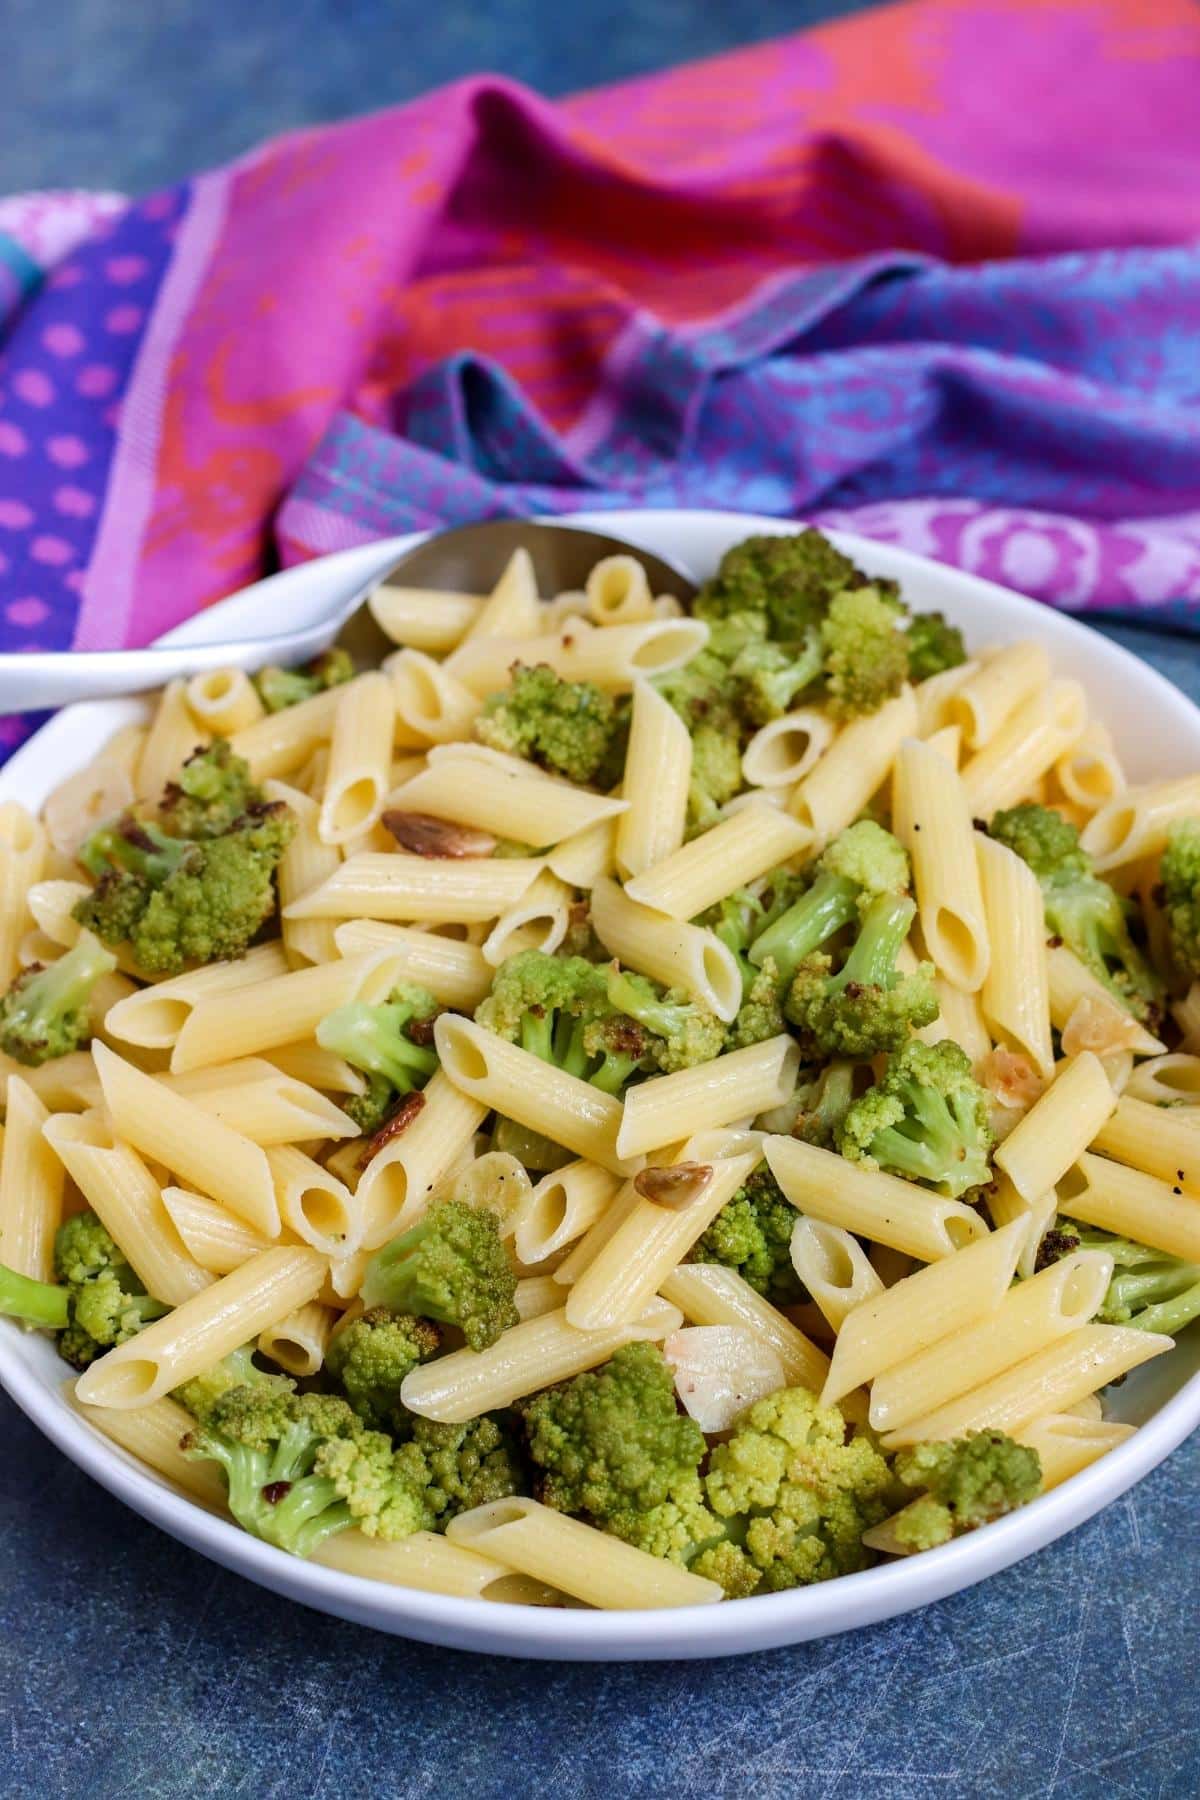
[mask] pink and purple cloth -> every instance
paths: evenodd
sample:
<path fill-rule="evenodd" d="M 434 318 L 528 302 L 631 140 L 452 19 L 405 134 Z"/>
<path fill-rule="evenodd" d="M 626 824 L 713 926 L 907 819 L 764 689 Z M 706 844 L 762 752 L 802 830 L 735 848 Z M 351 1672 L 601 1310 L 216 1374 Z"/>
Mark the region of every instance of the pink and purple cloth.
<path fill-rule="evenodd" d="M 744 509 L 850 527 L 998 579 L 1057 606 L 1200 624 L 1200 17 L 1193 0 L 921 0 L 553 105 L 505 80 L 483 76 L 349 124 L 298 133 L 149 198 L 51 193 L 0 201 L 0 643 L 6 648 L 102 648 L 141 643 L 274 567 L 397 532 L 495 516 L 631 505 Z M 12 749 L 27 722 L 6 720 L 0 748 Z"/>

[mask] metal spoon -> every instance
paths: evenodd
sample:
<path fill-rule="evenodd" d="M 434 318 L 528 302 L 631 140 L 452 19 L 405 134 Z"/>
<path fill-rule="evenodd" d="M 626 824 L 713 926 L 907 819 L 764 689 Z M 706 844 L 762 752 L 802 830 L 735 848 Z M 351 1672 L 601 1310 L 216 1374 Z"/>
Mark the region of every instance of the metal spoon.
<path fill-rule="evenodd" d="M 617 537 L 573 526 L 502 519 L 431 535 L 339 596 L 320 619 L 289 631 L 216 643 L 163 646 L 132 650 L 0 654 L 0 714 L 36 711 L 83 700 L 125 695 L 156 688 L 170 680 L 218 668 L 235 667 L 253 671 L 269 663 L 299 664 L 339 639 L 361 660 L 376 661 L 392 647 L 362 603 L 383 582 L 410 587 L 487 594 L 495 584 L 513 551 L 522 545 L 530 552 L 544 594 L 582 588 L 589 570 L 603 557 L 632 554 L 644 565 L 653 593 L 669 593 L 686 602 L 695 594 L 695 580 L 684 568 Z M 254 587 L 238 596 L 247 599 Z"/>

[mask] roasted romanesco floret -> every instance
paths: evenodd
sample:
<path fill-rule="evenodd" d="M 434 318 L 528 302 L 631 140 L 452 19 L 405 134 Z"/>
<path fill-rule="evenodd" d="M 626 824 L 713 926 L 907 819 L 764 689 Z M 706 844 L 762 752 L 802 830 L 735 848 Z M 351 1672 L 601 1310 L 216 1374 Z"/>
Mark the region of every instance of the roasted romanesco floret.
<path fill-rule="evenodd" d="M 914 1039 L 890 1056 L 882 1078 L 848 1108 L 837 1137 L 842 1156 L 934 1187 L 953 1199 L 989 1180 L 989 1153 L 994 1139 L 990 1124 L 990 1096 L 973 1077 L 971 1061 L 958 1044 L 947 1038 L 932 1046 Z"/>
<path fill-rule="evenodd" d="M 271 664 L 254 676 L 254 685 L 268 713 L 275 713 L 350 680 L 355 672 L 352 658 L 346 650 L 336 646 L 319 654 L 306 664 L 288 670 Z"/>
<path fill-rule="evenodd" d="M 437 1200 L 418 1223 L 379 1250 L 367 1265 L 359 1292 L 367 1309 L 381 1307 L 458 1327 L 472 1350 L 483 1350 L 520 1319 L 514 1303 L 516 1275 L 501 1236 L 497 1213 L 450 1197 Z"/>
<path fill-rule="evenodd" d="M 432 1320 L 379 1307 L 367 1309 L 331 1335 L 323 1368 L 367 1427 L 404 1433 L 411 1422 L 400 1402 L 400 1387 L 411 1370 L 435 1355 L 441 1345 L 441 1330 Z"/>
<path fill-rule="evenodd" d="M 0 1001 L 0 1049 L 22 1064 L 35 1066 L 69 1053 L 88 1041 L 91 1035 L 90 999 L 98 979 L 116 968 L 116 958 L 88 932 L 83 932 L 75 946 L 51 965 L 32 964 L 22 969 Z"/>
<path fill-rule="evenodd" d="M 918 683 L 944 670 L 960 666 L 968 659 L 962 631 L 950 625 L 941 612 L 932 611 L 914 614 L 905 634 L 908 658 L 908 671 L 910 682 Z"/>
<path fill-rule="evenodd" d="M 785 1198 L 766 1164 L 755 1169 L 698 1239 L 689 1254 L 692 1261 L 722 1264 L 735 1269 L 751 1287 L 778 1306 L 794 1305 L 805 1297 L 789 1256 L 791 1239 L 799 1214 Z"/>
<path fill-rule="evenodd" d="M 1162 904 L 1168 927 L 1171 955 L 1181 974 L 1192 979 L 1200 979 L 1200 820 L 1188 819 L 1179 822 L 1171 828 L 1160 862 L 1159 877 Z"/>
<path fill-rule="evenodd" d="M 732 547 L 722 558 L 717 575 L 703 586 L 693 608 L 697 616 L 715 623 L 731 614 L 756 614 L 765 620 L 769 636 L 781 642 L 802 642 L 813 627 L 819 626 L 835 594 L 859 586 L 866 580 L 851 562 L 820 532 L 810 527 L 799 533 L 753 536 Z"/>
<path fill-rule="evenodd" d="M 57 1232 L 54 1249 L 55 1283 L 39 1281 L 0 1265 L 0 1313 L 58 1333 L 58 1352 L 76 1368 L 83 1369 L 106 1350 L 130 1338 L 170 1309 L 149 1295 L 95 1213 L 85 1210 L 66 1219 Z"/>
<path fill-rule="evenodd" d="M 890 1526 L 898 1543 L 913 1551 L 931 1548 L 1000 1517 L 1037 1496 L 1041 1486 L 1041 1466 L 1036 1450 L 1019 1444 L 999 1430 L 984 1430 L 947 1442 L 922 1443 L 896 1454 L 893 1473 L 904 1488 L 922 1490 L 920 1496 L 895 1517 Z"/>
<path fill-rule="evenodd" d="M 515 665 L 509 688 L 489 696 L 475 722 L 476 736 L 489 747 L 525 758 L 575 782 L 592 783 L 611 757 L 615 738 L 627 731 L 627 708 L 593 683 L 564 680 L 546 665 Z M 614 770 L 613 779 L 619 779 L 620 767 Z"/>
<path fill-rule="evenodd" d="M 823 1407 L 807 1388 L 784 1388 L 752 1404 L 735 1422 L 730 1436 L 713 1448 L 704 1486 L 709 1506 L 726 1524 L 758 1574 L 761 1590 L 774 1591 L 827 1579 L 866 1567 L 872 1558 L 861 1542 L 863 1531 L 879 1523 L 887 1515 L 893 1483 L 888 1464 L 866 1435 L 854 1435 L 847 1443 L 845 1419 L 835 1407 Z"/>
<path fill-rule="evenodd" d="M 912 879 L 908 855 L 895 836 L 871 820 L 862 820 L 845 829 L 831 842 L 817 862 L 810 887 L 754 935 L 748 952 L 751 963 L 761 966 L 770 958 L 783 980 L 790 980 L 800 962 L 860 915 L 875 897 L 907 893 Z"/>
<path fill-rule="evenodd" d="M 898 603 L 876 584 L 837 594 L 830 604 L 821 626 L 828 710 L 837 719 L 848 719 L 874 712 L 899 692 L 908 676 L 908 651 L 900 624 Z"/>
<path fill-rule="evenodd" d="M 340 1056 L 367 1076 L 367 1089 L 362 1095 L 345 1097 L 342 1107 L 368 1135 L 378 1129 L 401 1097 L 424 1086 L 439 1065 L 432 1040 L 432 1022 L 439 1009 L 434 995 L 416 984 L 398 984 L 383 1003 L 352 1002 L 339 1007 L 320 1021 L 315 1032 L 318 1045 Z"/>
<path fill-rule="evenodd" d="M 832 958 L 818 950 L 799 963 L 783 1008 L 808 1052 L 826 1056 L 866 1057 L 901 1048 L 913 1031 L 927 1025 L 939 1014 L 931 964 L 921 964 L 912 974 L 900 975 L 895 964 L 917 909 L 906 897 L 884 895 L 872 901 L 862 915 L 858 935 L 840 970 L 834 973 Z"/>
<path fill-rule="evenodd" d="M 712 1011 L 680 991 L 663 991 L 647 977 L 618 969 L 615 965 L 608 970 L 605 994 L 615 1012 L 634 1022 L 648 1034 L 646 1048 L 658 1069 L 668 1073 L 694 1066 L 718 1056 L 724 1045 L 725 1027 Z"/>

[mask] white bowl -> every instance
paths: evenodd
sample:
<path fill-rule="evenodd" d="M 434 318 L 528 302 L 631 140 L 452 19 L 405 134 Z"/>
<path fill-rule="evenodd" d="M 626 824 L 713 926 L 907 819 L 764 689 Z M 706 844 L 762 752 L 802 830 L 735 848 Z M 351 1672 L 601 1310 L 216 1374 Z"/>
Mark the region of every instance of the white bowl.
<path fill-rule="evenodd" d="M 1115 1414 L 1141 1427 L 1127 1442 L 1068 1482 L 1010 1517 L 940 1549 L 812 1588 L 685 1611 L 596 1612 L 547 1610 L 443 1597 L 353 1578 L 286 1556 L 202 1509 L 99 1435 L 68 1408 L 59 1391 L 66 1372 L 48 1340 L 0 1320 L 0 1384 L 61 1451 L 144 1517 L 215 1561 L 281 1594 L 348 1620 L 428 1642 L 476 1651 L 562 1660 L 702 1658 L 777 1647 L 870 1624 L 951 1594 L 1032 1553 L 1092 1516 L 1155 1467 L 1200 1421 L 1200 1331 L 1188 1332 L 1174 1352 L 1134 1373 L 1112 1396 Z M 1135 781 L 1200 769 L 1200 710 L 1147 665 L 1071 620 L 992 584 L 892 547 L 836 533 L 837 541 L 867 570 L 900 579 L 907 599 L 920 608 L 941 608 L 976 644 L 1035 636 L 1045 644 L 1057 668 L 1083 681 L 1095 712 L 1112 727 L 1125 766 Z M 321 614 L 329 595 L 387 565 L 415 539 L 405 537 L 339 554 L 289 571 L 211 609 L 163 641 L 200 642 Z M 82 766 L 119 725 L 140 712 L 137 701 L 71 707 L 48 724 L 0 772 L 0 795 L 36 807 L 62 778 Z M 788 529 L 778 521 L 730 513 L 628 511 L 571 516 L 682 560 L 701 576 L 711 570 L 725 547 L 754 531 Z"/>

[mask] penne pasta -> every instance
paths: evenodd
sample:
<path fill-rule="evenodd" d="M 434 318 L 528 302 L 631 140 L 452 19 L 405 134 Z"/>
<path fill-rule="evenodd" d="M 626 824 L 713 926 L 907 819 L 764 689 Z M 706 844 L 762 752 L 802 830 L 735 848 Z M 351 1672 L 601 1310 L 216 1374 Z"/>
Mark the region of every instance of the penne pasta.
<path fill-rule="evenodd" d="M 1138 1056 L 1156 1056 L 1165 1049 L 1165 1045 L 1123 1008 L 1117 996 L 1107 987 L 1063 943 L 1047 947 L 1045 954 L 1047 971 L 1050 1021 L 1060 1034 L 1066 1029 L 1082 1002 L 1098 1022 L 1097 1029 L 1107 1033 L 1107 1040 L 1111 1045 L 1121 1038 Z"/>
<path fill-rule="evenodd" d="M 1200 1262 L 1200 1207 L 1196 1195 L 1139 1170 L 1129 1168 L 1106 1157 L 1085 1152 L 1060 1179 L 1057 1190 L 1057 1209 L 1067 1216 L 1192 1262 Z"/>
<path fill-rule="evenodd" d="M 377 624 L 393 642 L 434 655 L 444 654 L 456 647 L 482 612 L 485 602 L 484 597 L 457 592 L 392 586 L 384 583 L 369 596 L 368 606 Z"/>
<path fill-rule="evenodd" d="M 506 1599 L 505 1586 L 513 1580 L 511 1568 L 464 1546 L 450 1542 L 445 1536 L 422 1530 L 394 1541 L 368 1537 L 355 1528 L 327 1537 L 312 1554 L 311 1560 L 344 1575 L 459 1598 Z"/>
<path fill-rule="evenodd" d="M 1133 1328 L 1088 1324 L 1052 1342 L 985 1383 L 882 1438 L 887 1450 L 914 1443 L 953 1438 L 974 1430 L 997 1430 L 1012 1434 L 1047 1412 L 1060 1412 L 1174 1346 L 1171 1338 Z"/>
<path fill-rule="evenodd" d="M 1040 643 L 1021 641 L 1006 647 L 990 657 L 966 679 L 959 683 L 945 705 L 945 718 L 940 722 L 959 724 L 966 748 L 977 751 L 995 739 L 1001 728 L 1025 702 L 1045 688 L 1049 682 L 1051 673 L 1048 655 Z"/>
<path fill-rule="evenodd" d="M 80 847 L 96 828 L 128 809 L 136 798 L 134 776 L 146 734 L 142 726 L 133 725 L 122 728 L 86 766 L 59 784 L 48 797 L 43 808 L 43 820 L 50 844 L 60 855 L 72 860 Z"/>
<path fill-rule="evenodd" d="M 805 851 L 812 839 L 808 829 L 786 814 L 763 802 L 742 809 L 696 837 L 627 884 L 628 898 L 676 920 L 689 920 L 729 894 Z"/>
<path fill-rule="evenodd" d="M 319 831 L 320 806 L 314 798 L 276 780 L 263 785 L 269 801 L 284 801 L 295 818 L 295 832 L 279 863 L 276 874 L 280 909 L 317 887 L 340 867 L 342 856 L 338 846 L 324 842 Z M 284 919 L 282 923 L 283 952 L 291 969 L 336 959 L 335 924 L 329 919 Z"/>
<path fill-rule="evenodd" d="M 953 716 L 955 695 L 966 685 L 982 666 L 979 659 L 973 659 L 942 671 L 916 684 L 913 691 L 917 708 L 916 735 L 926 741 L 945 729 L 955 729 L 962 735 L 961 723 Z"/>
<path fill-rule="evenodd" d="M 1079 741 L 1087 722 L 1086 700 L 1082 687 L 1075 681 L 1057 680 L 1036 691 L 1017 708 L 960 771 L 972 817 L 990 820 L 997 811 L 1014 805 L 1034 787 L 1039 778 Z"/>
<path fill-rule="evenodd" d="M 81 1116 L 65 1115 L 46 1120 L 44 1138 L 131 1266 L 148 1293 L 168 1305 L 177 1305 L 210 1285 L 211 1274 L 191 1256 L 163 1202 L 159 1183 L 132 1147 L 114 1137 L 104 1113 L 90 1112 Z"/>
<path fill-rule="evenodd" d="M 587 1265 L 568 1292 L 565 1309 L 568 1324 L 582 1330 L 602 1330 L 639 1316 L 662 1283 L 762 1159 L 757 1146 L 738 1154 L 738 1134 L 711 1134 L 690 1140 L 679 1157 L 670 1159 L 697 1171 L 691 1178 L 697 1191 L 685 1206 L 674 1205 L 674 1188 L 662 1203 L 640 1194 L 608 1242 Z M 664 1171 L 646 1170 L 645 1180 Z M 710 1149 L 705 1140 L 716 1138 Z"/>
<path fill-rule="evenodd" d="M 677 851 L 683 843 L 692 763 L 692 739 L 682 718 L 662 695 L 645 680 L 634 683 L 630 729 L 621 792 L 627 808 L 618 819 L 615 838 L 615 864 L 624 878 L 637 877 Z"/>
<path fill-rule="evenodd" d="M 929 1262 L 949 1257 L 988 1233 L 984 1221 L 970 1207 L 883 1172 L 847 1162 L 830 1152 L 789 1137 L 769 1136 L 763 1141 L 766 1159 L 785 1196 L 801 1212 Z"/>
<path fill-rule="evenodd" d="M 807 832 L 810 849 L 815 853 L 859 815 L 888 776 L 901 742 L 917 731 L 917 708 L 912 689 L 905 688 L 899 696 L 889 701 L 875 713 L 844 726 L 792 796 L 789 810 Z"/>
<path fill-rule="evenodd" d="M 1112 1257 L 1090 1251 L 1075 1253 L 1008 1289 L 994 1311 L 876 1375 L 871 1389 L 870 1424 L 876 1431 L 895 1430 L 981 1385 L 1046 1345 L 1067 1335 L 1092 1319 L 1103 1302 L 1113 1270 Z"/>
<path fill-rule="evenodd" d="M 513 1244 L 521 1263 L 532 1266 L 542 1263 L 582 1237 L 608 1209 L 621 1184 L 618 1176 L 597 1164 L 579 1159 L 543 1176 L 532 1190 L 517 1219 Z"/>
<path fill-rule="evenodd" d="M 519 1398 L 606 1362 L 621 1345 L 641 1341 L 661 1342 L 682 1324 L 681 1314 L 675 1306 L 656 1298 L 639 1318 L 598 1331 L 583 1331 L 569 1325 L 563 1309 L 514 1325 L 485 1351 L 456 1350 L 414 1369 L 402 1382 L 402 1405 L 421 1416 L 449 1423 L 464 1422 L 483 1412 L 509 1406 Z"/>
<path fill-rule="evenodd" d="M 482 746 L 449 744 L 431 750 L 425 770 L 390 797 L 398 809 L 448 820 L 518 842 L 545 845 L 556 844 L 626 810 L 626 801 L 603 796 L 541 772 L 531 763 Z"/>
<path fill-rule="evenodd" d="M 264 717 L 265 709 L 249 677 L 242 669 L 229 668 L 204 672 L 191 678 L 185 686 L 185 701 L 192 718 L 206 736 L 229 737 Z"/>
<path fill-rule="evenodd" d="M 573 900 L 572 889 L 546 868 L 532 883 L 520 901 L 501 916 L 479 948 L 489 967 L 497 967 L 510 957 L 530 949 L 551 953 L 559 948 L 567 932 Z"/>
<path fill-rule="evenodd" d="M 661 1283 L 661 1296 L 679 1308 L 690 1324 L 737 1326 L 748 1330 L 778 1355 L 786 1383 L 820 1391 L 829 1372 L 829 1358 L 784 1314 L 766 1300 L 734 1270 L 723 1265 L 681 1262 Z"/>
<path fill-rule="evenodd" d="M 1105 726 L 1092 720 L 1074 746 L 1060 757 L 1054 766 L 1055 779 L 1064 798 L 1081 809 L 1086 818 L 1122 792 L 1127 784 L 1112 745 L 1111 735 Z"/>
<path fill-rule="evenodd" d="M 392 684 L 396 721 L 406 734 L 421 743 L 442 744 L 470 736 L 473 722 L 482 705 L 481 697 L 456 680 L 450 671 L 417 649 L 404 649 L 387 659 L 383 666 Z"/>
<path fill-rule="evenodd" d="M 1190 776 L 1171 781 L 1127 789 L 1097 810 L 1081 833 L 1081 847 L 1094 858 L 1097 872 L 1107 873 L 1159 854 L 1165 846 L 1170 828 L 1179 820 L 1200 815 L 1200 777 Z"/>
<path fill-rule="evenodd" d="M 283 908 L 283 920 L 302 918 L 364 919 L 376 921 L 436 924 L 492 922 L 521 898 L 544 865 L 536 858 L 474 859 L 449 862 L 400 853 L 363 853 L 346 862 L 314 890 Z"/>
<path fill-rule="evenodd" d="M 208 1460 L 193 1460 L 180 1448 L 181 1440 L 196 1424 L 189 1412 L 165 1396 L 149 1405 L 127 1410 L 87 1404 L 76 1393 L 76 1382 L 65 1382 L 63 1391 L 69 1405 L 104 1437 L 210 1511 L 227 1513 L 227 1492 L 224 1474 L 216 1463 Z"/>
<path fill-rule="evenodd" d="M 655 617 L 655 604 L 644 568 L 634 555 L 614 555 L 597 562 L 589 574 L 585 586 L 587 612 L 593 623 L 602 626 L 635 624 Z"/>
<path fill-rule="evenodd" d="M 788 1033 L 783 1034 L 677 1072 L 649 1079 L 628 1090 L 616 1140 L 617 1155 L 626 1161 L 686 1138 L 699 1131 L 716 1129 L 749 1118 L 782 1104 L 794 1092 L 800 1063 L 800 1047 Z"/>
<path fill-rule="evenodd" d="M 14 1074 L 6 1083 L 6 1121 L 0 1153 L 0 1262 L 17 1273 L 45 1283 L 54 1279 L 53 1251 L 55 1235 L 63 1214 L 64 1169 L 43 1135 L 48 1118 L 47 1108 L 24 1080 Z"/>
<path fill-rule="evenodd" d="M 235 733 L 229 741 L 233 751 L 249 765 L 252 778 L 258 782 L 286 777 L 302 770 L 318 750 L 324 750 L 329 744 L 338 708 L 349 694 L 357 690 L 357 680 L 324 690 L 305 700 L 263 718 Z M 306 780 L 297 780 L 296 785 L 312 790 Z"/>
<path fill-rule="evenodd" d="M 472 1142 L 489 1108 L 457 1087 L 446 1071 L 438 1070 L 421 1092 L 421 1105 L 400 1134 L 392 1136 L 366 1163 L 354 1195 L 360 1212 L 363 1248 L 373 1250 L 416 1223 L 428 1206 L 433 1190 Z"/>
<path fill-rule="evenodd" d="M 653 619 L 642 623 L 596 628 L 584 619 L 569 619 L 559 631 L 530 638 L 476 638 L 460 646 L 448 664 L 455 677 L 481 696 L 505 688 L 514 662 L 527 666 L 546 665 L 563 678 L 574 682 L 588 681 L 613 692 L 630 691 L 636 678 L 658 676 L 689 662 L 707 643 L 708 627 L 696 619 Z"/>
<path fill-rule="evenodd" d="M 111 1008 L 105 1019 L 106 1034 L 142 1049 L 172 1049 L 195 1006 L 209 998 L 249 987 L 287 973 L 287 960 L 279 943 L 269 943 L 252 948 L 238 961 L 214 963 L 134 992 Z"/>
<path fill-rule="evenodd" d="M 1092 1149 L 1123 1164 L 1153 1176 L 1200 1199 L 1200 1124 L 1187 1109 L 1166 1109 L 1143 1100 L 1123 1095 L 1090 1142 Z"/>
<path fill-rule="evenodd" d="M 1068 1412 L 1045 1415 L 1026 1424 L 1017 1435 L 1018 1441 L 1037 1451 L 1042 1472 L 1042 1492 L 1048 1492 L 1133 1436 L 1136 1428 L 1132 1425 L 1081 1418 Z"/>
<path fill-rule="evenodd" d="M 274 1237 L 280 1229 L 280 1216 L 265 1151 L 226 1126 L 184 1095 L 176 1094 L 102 1045 L 94 1044 L 93 1054 L 114 1133 L 151 1160 L 162 1164 L 183 1182 L 223 1203 L 265 1236 Z"/>
<path fill-rule="evenodd" d="M 177 1074 L 254 1055 L 313 1036 L 323 1018 L 337 1008 L 356 1000 L 377 1005 L 402 978 L 403 958 L 383 949 L 291 971 L 265 980 L 255 986 L 253 1005 L 246 1005 L 241 990 L 219 989 L 194 1003 L 175 1040 L 171 1060 L 171 1071 Z"/>
<path fill-rule="evenodd" d="M 929 957 L 947 981 L 972 994 L 984 985 L 990 966 L 989 929 L 975 848 L 972 818 L 962 783 L 952 766 L 928 744 L 911 738 L 900 745 L 893 773 L 893 830 L 910 854 L 922 935 Z"/>
<path fill-rule="evenodd" d="M 365 674 L 339 690 L 341 698 L 335 712 L 329 750 L 329 762 L 318 820 L 318 833 L 324 844 L 341 845 L 376 824 L 390 786 L 390 773 L 395 723 L 395 706 L 391 681 L 381 670 Z"/>
<path fill-rule="evenodd" d="M 523 639 L 532 637 L 538 630 L 540 608 L 535 574 L 531 558 L 525 548 L 518 548 L 510 557 L 495 586 L 467 627 L 464 642 L 477 642 L 484 639 Z"/>
<path fill-rule="evenodd" d="M 631 1172 L 633 1153 L 618 1150 L 618 1132 L 623 1129 L 621 1102 L 583 1080 L 548 1064 L 472 1021 L 444 1013 L 435 1022 L 435 1041 L 445 1076 L 461 1092 L 484 1108 L 512 1119 L 582 1157 L 595 1161 L 621 1175 Z"/>
<path fill-rule="evenodd" d="M 168 1185 L 161 1190 L 161 1201 L 189 1255 L 200 1268 L 214 1275 L 227 1274 L 271 1246 L 271 1239 L 256 1230 L 219 1203 L 184 1188 Z"/>
<path fill-rule="evenodd" d="M 750 786 L 769 790 L 792 786 L 806 777 L 834 740 L 835 726 L 825 713 L 812 708 L 795 710 L 761 727 L 749 741 L 742 755 L 742 775 Z"/>
<path fill-rule="evenodd" d="M 428 989 L 445 1006 L 472 1011 L 489 990 L 494 971 L 480 947 L 427 931 L 368 920 L 350 920 L 336 927 L 335 936 L 338 953 L 346 959 L 385 950 L 394 960 L 396 981 L 416 983 Z"/>
<path fill-rule="evenodd" d="M 1026 1201 L 1047 1193 L 1089 1146 L 1118 1102 L 1098 1057 L 1086 1051 L 1057 1064 L 1053 1081 L 996 1150 L 994 1160 Z"/>
<path fill-rule="evenodd" d="M 184 681 L 176 680 L 168 684 L 161 695 L 140 754 L 135 781 L 136 796 L 141 800 L 158 802 L 164 789 L 191 755 L 210 741 L 210 733 L 197 724 L 188 707 Z"/>
<path fill-rule="evenodd" d="M 1038 1074 L 1048 1081 L 1053 1071 L 1053 1051 L 1043 903 L 1039 882 L 1027 864 L 1010 849 L 978 832 L 974 838 L 987 935 L 991 946 L 991 956 L 980 995 L 981 1010 L 995 1042 L 1028 1058 Z"/>
<path fill-rule="evenodd" d="M 531 1499 L 516 1497 L 493 1501 L 456 1516 L 446 1530 L 449 1540 L 490 1556 L 539 1581 L 551 1582 L 587 1604 L 612 1609 L 635 1609 L 701 1605 L 723 1599 L 721 1586 Z"/>
<path fill-rule="evenodd" d="M 44 827 L 16 801 L 0 802 L 0 987 L 8 988 L 18 970 L 18 944 L 25 931 L 32 908 L 30 890 L 41 882 L 46 855 L 46 835 Z M 43 921 L 34 914 L 35 921 L 44 929 Z M 57 943 L 64 940 L 51 933 Z"/>
<path fill-rule="evenodd" d="M 270 1248 L 196 1294 L 134 1337 L 106 1352 L 88 1367 L 76 1384 L 77 1397 L 84 1403 L 117 1409 L 142 1408 L 158 1400 L 317 1296 L 325 1275 L 326 1259 L 308 1245 Z"/>
<path fill-rule="evenodd" d="M 1011 1281 L 1029 1226 L 1021 1219 L 968 1245 L 957 1254 L 925 1267 L 867 1298 L 847 1314 L 838 1333 L 829 1373 L 820 1398 L 826 1406 L 951 1334 L 995 1313 Z"/>
<path fill-rule="evenodd" d="M 668 987 L 680 989 L 710 1008 L 723 1022 L 732 1022 L 742 1002 L 743 979 L 735 954 L 708 929 L 675 921 L 635 901 L 616 882 L 601 877 L 590 893 L 592 926 L 604 947 L 622 963 Z"/>
<path fill-rule="evenodd" d="M 1158 1106 L 1200 1105 L 1200 1057 L 1185 1053 L 1174 1053 L 1151 1057 L 1138 1065 L 1125 1085 L 1123 1096 L 1153 1103 Z"/>
<path fill-rule="evenodd" d="M 311 1300 L 286 1317 L 260 1332 L 257 1342 L 258 1350 L 293 1377 L 308 1378 L 316 1375 L 323 1366 L 327 1344 L 339 1314 L 333 1308 Z"/>
<path fill-rule="evenodd" d="M 265 1151 L 281 1224 L 294 1238 L 311 1245 L 331 1259 L 349 1256 L 362 1246 L 361 1211 L 349 1189 L 337 1177 L 294 1146 L 280 1145 Z"/>
<path fill-rule="evenodd" d="M 847 1315 L 858 1305 L 883 1291 L 884 1284 L 856 1238 L 843 1229 L 812 1218 L 798 1217 L 790 1242 L 790 1258 L 800 1282 L 835 1333 L 841 1329 Z"/>

